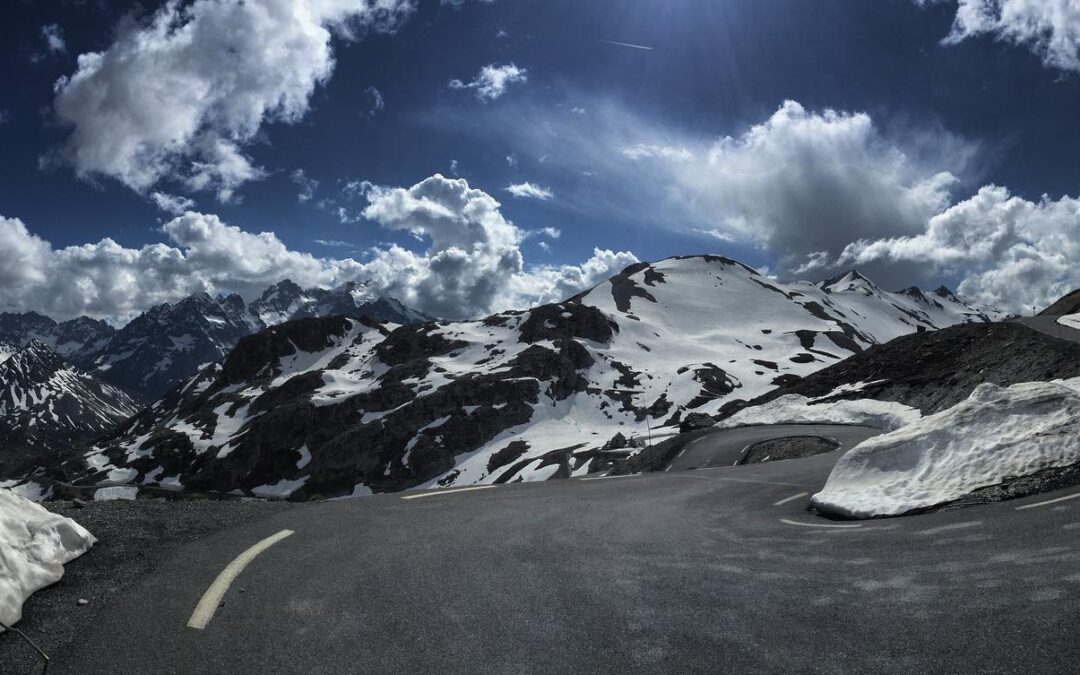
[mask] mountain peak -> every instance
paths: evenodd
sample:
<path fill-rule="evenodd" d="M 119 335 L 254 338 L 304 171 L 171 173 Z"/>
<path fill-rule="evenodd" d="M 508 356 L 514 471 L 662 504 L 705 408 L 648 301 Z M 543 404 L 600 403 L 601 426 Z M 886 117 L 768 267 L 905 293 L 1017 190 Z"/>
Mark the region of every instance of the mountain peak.
<path fill-rule="evenodd" d="M 943 298 L 956 301 L 960 301 L 959 300 L 952 290 L 945 286 L 941 285 L 936 289 L 932 292 L 936 295 Z"/>
<path fill-rule="evenodd" d="M 864 284 L 875 285 L 871 280 L 856 269 L 853 268 L 846 271 L 841 274 L 827 279 L 819 285 L 823 288 L 830 288 L 844 283 L 853 284 Z"/>

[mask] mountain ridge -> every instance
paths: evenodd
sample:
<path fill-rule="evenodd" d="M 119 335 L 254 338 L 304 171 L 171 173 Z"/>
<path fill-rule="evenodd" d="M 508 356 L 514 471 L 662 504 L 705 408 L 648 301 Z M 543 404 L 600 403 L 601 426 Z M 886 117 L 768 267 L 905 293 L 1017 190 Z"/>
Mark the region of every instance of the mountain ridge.
<path fill-rule="evenodd" d="M 629 436 L 644 435 L 647 419 L 656 437 L 671 433 L 691 414 L 714 414 L 735 400 L 746 400 L 900 335 L 996 318 L 943 295 L 928 303 L 909 295 L 884 292 L 862 275 L 836 278 L 829 284 L 781 284 L 736 261 L 718 256 L 689 256 L 636 264 L 564 302 L 497 313 L 480 320 L 389 326 L 368 319 L 306 319 L 280 324 L 243 339 L 226 359 L 208 366 L 64 469 L 73 478 L 95 482 L 115 471 L 134 471 L 139 482 L 265 497 L 306 499 L 425 487 L 542 479 L 581 475 L 600 465 L 607 450 L 627 448 Z"/>

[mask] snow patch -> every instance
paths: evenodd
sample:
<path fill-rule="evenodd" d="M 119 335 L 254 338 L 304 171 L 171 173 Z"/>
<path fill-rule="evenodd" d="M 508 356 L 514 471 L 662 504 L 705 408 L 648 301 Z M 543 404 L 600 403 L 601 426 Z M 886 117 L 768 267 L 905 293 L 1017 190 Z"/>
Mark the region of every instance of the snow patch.
<path fill-rule="evenodd" d="M 1028 476 L 1044 469 L 1070 466 L 1080 462 L 1080 379 L 1045 383 L 1022 383 L 1007 388 L 987 383 L 978 386 L 966 401 L 893 432 L 868 439 L 845 454 L 834 467 L 822 491 L 813 496 L 811 504 L 824 512 L 859 518 L 896 515 L 952 502 L 978 489 L 1002 483 L 1006 478 Z"/>
<path fill-rule="evenodd" d="M 112 487 L 107 487 L 96 490 L 93 496 L 93 501 L 131 500 L 134 500 L 138 494 L 138 487 L 132 486 L 116 486 Z"/>
<path fill-rule="evenodd" d="M 96 539 L 87 531 L 71 519 L 55 514 L 7 489 L 0 489 L 0 622 L 12 626 L 21 619 L 23 602 L 34 592 L 59 580 L 63 575 L 63 565 L 86 552 L 96 543 Z"/>
<path fill-rule="evenodd" d="M 796 424 L 840 424 L 863 425 L 879 428 L 888 431 L 897 430 L 921 419 L 921 411 L 903 404 L 869 399 L 842 400 L 819 403 L 820 399 L 813 399 L 795 394 L 789 394 L 760 405 L 745 409 L 718 423 L 717 428 L 729 428 L 751 425 Z"/>

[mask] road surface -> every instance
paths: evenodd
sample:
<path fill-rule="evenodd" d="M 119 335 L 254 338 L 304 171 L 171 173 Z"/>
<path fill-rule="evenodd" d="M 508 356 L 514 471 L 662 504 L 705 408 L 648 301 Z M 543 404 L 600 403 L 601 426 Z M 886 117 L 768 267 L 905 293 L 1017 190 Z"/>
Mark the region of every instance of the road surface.
<path fill-rule="evenodd" d="M 713 467 L 732 466 L 738 463 L 752 446 L 765 441 L 800 436 L 809 436 L 823 438 L 838 444 L 838 451 L 845 451 L 866 439 L 881 433 L 880 429 L 865 426 L 824 424 L 787 424 L 777 425 L 748 426 L 725 430 L 707 435 L 688 444 L 672 461 L 669 466 L 670 471 Z"/>
<path fill-rule="evenodd" d="M 1019 323 L 1039 332 L 1061 339 L 1076 343 L 1080 343 L 1080 331 L 1057 323 L 1059 317 L 1047 316 L 1035 316 L 1031 317 L 1021 317 L 1014 320 Z"/>
<path fill-rule="evenodd" d="M 807 497 L 823 485 L 838 452 L 788 461 L 602 479 L 509 484 L 487 489 L 386 495 L 313 504 L 230 529 L 183 548 L 139 582 L 118 592 L 80 642 L 55 655 L 50 673 L 409 673 L 902 672 L 1074 672 L 1080 660 L 1080 502 L 1073 489 L 1014 501 L 910 517 L 854 523 L 823 520 L 806 512 Z M 274 535 L 279 538 L 239 571 L 203 630 L 187 627 L 201 598 L 242 552 Z"/>

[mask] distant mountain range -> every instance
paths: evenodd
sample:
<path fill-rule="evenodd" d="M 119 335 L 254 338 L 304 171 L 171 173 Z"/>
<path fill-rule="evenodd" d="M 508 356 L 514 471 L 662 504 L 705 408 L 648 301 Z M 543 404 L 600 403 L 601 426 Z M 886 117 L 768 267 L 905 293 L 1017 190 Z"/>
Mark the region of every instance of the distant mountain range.
<path fill-rule="evenodd" d="M 6 358 L 0 348 L 0 434 L 0 478 L 16 471 L 21 465 L 60 453 L 69 453 L 80 445 L 113 429 L 138 411 L 142 403 L 119 388 L 105 383 L 94 376 L 71 365 L 45 343 L 35 339 Z"/>
<path fill-rule="evenodd" d="M 609 451 L 627 448 L 627 437 L 670 434 L 695 414 L 713 414 L 900 335 L 962 323 L 998 320 L 1003 314 L 967 304 L 947 290 L 887 292 L 856 271 L 819 283 L 781 284 L 736 261 L 713 255 L 635 264 L 592 289 L 560 303 L 496 314 L 481 320 L 388 326 L 369 318 L 307 318 L 279 324 L 242 339 L 226 359 L 215 362 L 63 468 L 69 479 L 96 482 L 127 474 L 135 484 L 161 484 L 195 490 L 302 499 L 398 490 L 415 487 L 533 480 L 580 475 L 602 465 Z M 257 302 L 260 320 L 299 315 L 302 307 L 329 306 L 290 285 L 277 286 Z M 206 324 L 221 325 L 226 316 L 215 314 Z"/>
<path fill-rule="evenodd" d="M 267 289 L 257 300 L 247 303 L 238 295 L 212 297 L 204 293 L 192 295 L 177 302 L 155 306 L 118 329 L 104 322 L 83 317 L 60 323 L 34 312 L 20 314 L 0 313 L 0 340 L 17 348 L 36 340 L 51 348 L 70 362 L 136 395 L 152 399 L 161 397 L 171 388 L 193 376 L 203 366 L 223 359 L 242 337 L 290 319 L 315 316 L 339 315 L 398 323 L 414 323 L 434 319 L 393 299 L 376 297 L 361 284 L 349 283 L 335 289 L 303 289 L 288 279 Z M 0 361 L 5 350 L 0 345 Z"/>

